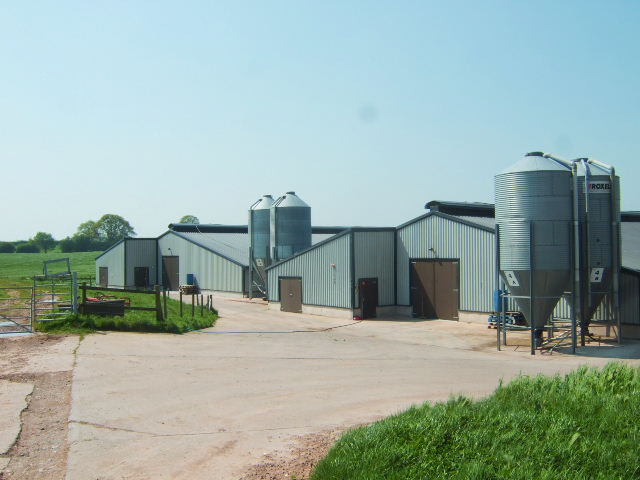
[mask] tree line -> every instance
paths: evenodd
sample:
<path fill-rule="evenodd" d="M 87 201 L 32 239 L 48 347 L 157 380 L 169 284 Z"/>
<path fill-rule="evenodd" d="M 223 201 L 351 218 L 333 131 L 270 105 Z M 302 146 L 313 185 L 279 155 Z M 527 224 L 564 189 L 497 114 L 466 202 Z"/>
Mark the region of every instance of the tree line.
<path fill-rule="evenodd" d="M 31 239 L 12 242 L 0 242 L 0 253 L 32 253 L 47 252 L 56 249 L 64 253 L 74 252 L 97 251 L 104 250 L 113 244 L 126 237 L 132 237 L 136 235 L 135 230 L 128 221 L 119 215 L 111 214 L 105 214 L 98 221 L 89 220 L 80 224 L 73 235 L 57 241 L 49 232 L 37 232 Z M 199 224 L 199 219 L 192 215 L 184 215 L 178 223 L 186 223 Z"/>

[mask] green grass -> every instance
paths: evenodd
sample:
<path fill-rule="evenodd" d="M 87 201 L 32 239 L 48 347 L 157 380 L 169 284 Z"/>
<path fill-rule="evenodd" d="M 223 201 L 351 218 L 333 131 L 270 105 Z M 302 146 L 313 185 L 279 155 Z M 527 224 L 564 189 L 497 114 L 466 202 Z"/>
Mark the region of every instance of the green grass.
<path fill-rule="evenodd" d="M 640 478 L 640 423 L 637 416 L 640 409 L 640 370 L 612 362 L 602 369 L 582 368 L 565 376 L 547 377 L 519 377 L 484 400 L 474 401 L 462 397 L 432 406 L 425 404 L 368 426 L 347 432 L 317 466 L 311 480 L 369 480 L 380 479 L 397 480 L 472 479 L 621 479 Z"/>
<path fill-rule="evenodd" d="M 123 317 L 110 317 L 94 315 L 72 315 L 60 321 L 42 323 L 36 324 L 39 331 L 59 334 L 64 333 L 83 334 L 98 330 L 110 330 L 144 332 L 152 332 L 183 333 L 213 326 L 218 316 L 216 311 L 208 311 L 204 309 L 202 318 L 200 314 L 200 309 L 196 306 L 194 318 L 191 317 L 191 305 L 183 304 L 183 317 L 179 315 L 179 301 L 167 298 L 167 318 L 162 322 L 157 321 L 155 312 L 139 311 L 127 311 Z M 120 298 L 126 297 L 130 299 L 131 306 L 142 307 L 155 307 L 155 296 L 148 294 L 104 292 L 106 294 L 114 295 Z M 98 296 L 101 291 L 89 291 L 88 296 Z"/>
<path fill-rule="evenodd" d="M 71 266 L 71 270 L 78 272 L 79 278 L 95 277 L 95 258 L 102 252 L 77 252 L 71 253 L 50 252 L 46 253 L 0 253 L 0 286 L 15 285 L 29 285 L 33 276 L 38 275 L 43 273 L 43 261 L 61 258 L 70 258 Z"/>

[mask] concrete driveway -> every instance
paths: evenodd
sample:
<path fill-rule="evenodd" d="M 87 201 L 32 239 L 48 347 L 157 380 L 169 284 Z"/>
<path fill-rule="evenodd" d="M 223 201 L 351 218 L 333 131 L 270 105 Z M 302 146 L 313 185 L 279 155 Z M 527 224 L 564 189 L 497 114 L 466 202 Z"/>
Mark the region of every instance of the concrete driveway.
<path fill-rule="evenodd" d="M 525 351 L 494 352 L 495 332 L 482 326 L 439 321 L 368 321 L 346 326 L 344 320 L 267 311 L 265 305 L 216 296 L 215 303 L 222 316 L 215 327 L 205 332 L 175 335 L 113 333 L 87 336 L 78 349 L 73 384 L 67 478 L 73 480 L 100 479 L 237 479 L 272 451 L 290 452 L 292 441 L 300 435 L 347 427 L 375 420 L 426 400 L 440 400 L 457 393 L 479 396 L 491 393 L 501 378 L 508 379 L 521 372 L 550 374 L 571 369 L 582 363 L 603 364 L 609 359 L 557 355 L 531 358 Z"/>

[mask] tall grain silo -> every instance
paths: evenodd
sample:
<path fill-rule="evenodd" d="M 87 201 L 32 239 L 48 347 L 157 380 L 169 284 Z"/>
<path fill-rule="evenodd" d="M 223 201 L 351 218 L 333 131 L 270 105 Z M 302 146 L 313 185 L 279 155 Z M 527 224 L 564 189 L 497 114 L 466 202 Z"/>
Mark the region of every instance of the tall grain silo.
<path fill-rule="evenodd" d="M 274 202 L 271 195 L 265 195 L 250 206 L 248 224 L 250 243 L 250 297 L 253 296 L 254 290 L 258 290 L 262 294 L 266 294 L 266 276 L 265 269 L 270 263 L 270 209 Z"/>
<path fill-rule="evenodd" d="M 292 191 L 276 199 L 270 210 L 271 239 L 270 243 L 272 251 L 271 260 L 275 262 L 289 257 L 300 251 L 310 247 L 312 243 L 311 214 L 311 208 Z"/>
<path fill-rule="evenodd" d="M 499 239 L 499 266 L 500 274 L 516 303 L 534 332 L 537 344 L 541 341 L 543 329 L 560 297 L 571 285 L 572 261 L 571 228 L 573 215 L 572 198 L 572 175 L 571 164 L 539 152 L 531 152 L 518 162 L 495 177 L 495 208 L 496 222 Z"/>
<path fill-rule="evenodd" d="M 580 270 L 580 318 L 583 334 L 588 332 L 588 325 L 606 294 L 611 293 L 618 275 L 619 265 L 620 238 L 619 233 L 620 211 L 619 180 L 612 167 L 592 159 L 582 158 L 576 160 L 576 176 L 577 206 L 579 222 Z"/>

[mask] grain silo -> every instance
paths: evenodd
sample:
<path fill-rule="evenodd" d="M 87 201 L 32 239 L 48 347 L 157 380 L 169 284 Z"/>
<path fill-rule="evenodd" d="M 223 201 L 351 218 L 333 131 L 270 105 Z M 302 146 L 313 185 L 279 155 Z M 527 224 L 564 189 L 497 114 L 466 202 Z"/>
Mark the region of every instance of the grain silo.
<path fill-rule="evenodd" d="M 572 175 L 571 164 L 539 152 L 531 152 L 515 164 L 495 177 L 495 204 L 496 222 L 499 238 L 500 274 L 535 335 L 537 345 L 541 342 L 544 327 L 559 299 L 571 284 L 572 261 L 571 257 L 572 193 Z"/>
<path fill-rule="evenodd" d="M 276 262 L 290 257 L 296 253 L 312 246 L 311 212 L 311 208 L 292 191 L 280 197 L 272 204 L 270 211 L 270 233 L 271 261 Z"/>
<path fill-rule="evenodd" d="M 250 240 L 250 257 L 249 262 L 250 266 L 249 270 L 250 280 L 249 296 L 253 296 L 255 289 L 263 296 L 266 292 L 266 278 L 265 269 L 270 263 L 270 210 L 274 202 L 271 195 L 265 195 L 252 205 L 249 210 L 248 228 Z"/>

